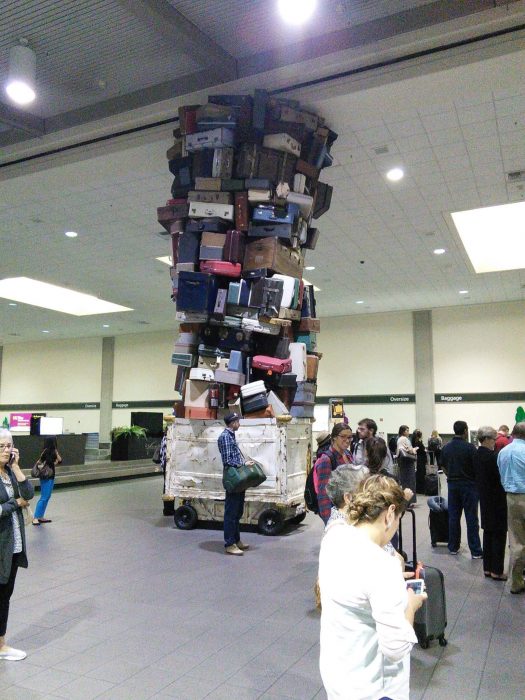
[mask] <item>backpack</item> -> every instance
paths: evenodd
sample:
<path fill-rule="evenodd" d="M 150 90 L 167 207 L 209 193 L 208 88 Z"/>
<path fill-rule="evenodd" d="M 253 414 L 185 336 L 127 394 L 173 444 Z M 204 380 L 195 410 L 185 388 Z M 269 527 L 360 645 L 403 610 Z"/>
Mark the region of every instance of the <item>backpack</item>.
<path fill-rule="evenodd" d="M 304 498 L 307 509 L 315 514 L 319 513 L 317 494 L 314 487 L 314 477 L 315 463 L 308 473 L 306 478 L 304 494 Z M 325 453 L 329 455 L 333 472 L 337 467 L 337 457 L 331 450 Z"/>
<path fill-rule="evenodd" d="M 393 457 L 396 454 L 397 450 L 397 444 L 398 436 L 393 436 L 389 439 L 388 443 L 388 447 Z"/>

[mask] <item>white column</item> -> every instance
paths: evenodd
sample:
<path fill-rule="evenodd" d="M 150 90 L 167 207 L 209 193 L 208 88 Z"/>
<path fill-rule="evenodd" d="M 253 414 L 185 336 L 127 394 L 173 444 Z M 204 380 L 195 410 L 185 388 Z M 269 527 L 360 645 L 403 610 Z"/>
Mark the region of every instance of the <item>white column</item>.
<path fill-rule="evenodd" d="M 432 311 L 413 311 L 413 323 L 414 361 L 416 406 L 416 427 L 422 431 L 425 444 L 435 426 L 435 405 L 432 324 Z"/>
<path fill-rule="evenodd" d="M 101 381 L 100 409 L 99 428 L 99 443 L 106 443 L 107 446 L 111 441 L 112 417 L 113 387 L 114 365 L 114 357 L 115 341 L 114 337 L 104 337 L 102 340 L 102 358 Z"/>

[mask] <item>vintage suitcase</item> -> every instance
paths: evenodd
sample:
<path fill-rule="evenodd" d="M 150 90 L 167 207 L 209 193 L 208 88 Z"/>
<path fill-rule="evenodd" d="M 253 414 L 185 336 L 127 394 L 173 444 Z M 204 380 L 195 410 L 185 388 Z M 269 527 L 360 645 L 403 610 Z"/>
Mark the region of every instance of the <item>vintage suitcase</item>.
<path fill-rule="evenodd" d="M 285 106 L 281 106 L 280 115 L 280 120 L 282 121 L 295 122 L 304 125 L 308 131 L 314 131 L 317 129 L 319 122 L 319 118 L 317 115 L 290 107 Z"/>
<path fill-rule="evenodd" d="M 259 309 L 263 315 L 272 317 L 278 315 L 282 300 L 284 284 L 282 280 L 271 278 L 261 278 L 251 283 L 249 302 L 250 307 Z"/>
<path fill-rule="evenodd" d="M 227 191 L 234 192 L 243 191 L 245 188 L 245 184 L 243 179 L 221 179 L 221 191 Z"/>
<path fill-rule="evenodd" d="M 213 191 L 196 190 L 188 192 L 188 200 L 195 202 L 203 202 L 215 204 L 233 204 L 233 197 L 231 193 L 227 192 Z M 186 211 L 185 217 L 187 214 L 187 209 Z"/>
<path fill-rule="evenodd" d="M 173 159 L 185 157 L 187 155 L 185 150 L 183 138 L 177 138 L 172 146 L 168 149 L 166 153 L 166 157 L 168 161 Z"/>
<path fill-rule="evenodd" d="M 251 331 L 237 328 L 219 327 L 219 335 L 218 346 L 220 350 L 225 351 L 237 350 L 243 352 L 252 353 L 254 346 L 254 342 Z"/>
<path fill-rule="evenodd" d="M 197 127 L 199 131 L 204 131 L 220 127 L 235 129 L 237 122 L 237 114 L 234 108 L 230 106 L 209 103 L 199 107 L 196 112 L 196 117 Z"/>
<path fill-rule="evenodd" d="M 249 95 L 210 95 L 208 98 L 208 102 L 212 104 L 225 105 L 233 108 L 233 111 L 236 116 L 238 127 L 250 127 L 252 122 L 253 98 Z"/>
<path fill-rule="evenodd" d="M 287 154 L 281 154 L 280 152 L 269 149 L 261 148 L 258 152 L 254 174 L 253 176 L 259 178 L 266 178 L 275 183 L 284 179 L 279 177 L 282 163 Z"/>
<path fill-rule="evenodd" d="M 292 307 L 295 294 L 296 288 L 298 288 L 299 281 L 295 278 L 287 275 L 276 274 L 270 279 L 275 280 L 281 280 L 283 284 L 283 292 L 281 302 L 281 306 L 288 309 Z"/>
<path fill-rule="evenodd" d="M 189 231 L 187 227 L 185 232 L 178 237 L 178 264 L 187 263 L 197 263 L 199 258 L 199 253 L 201 234 L 193 231 Z M 181 268 L 177 267 L 177 272 L 181 272 Z"/>
<path fill-rule="evenodd" d="M 296 375 L 297 383 L 306 381 L 307 367 L 307 361 L 306 357 L 307 353 L 306 346 L 303 342 L 294 342 L 289 345 L 290 353 L 290 357 L 292 361 L 292 373 Z"/>
<path fill-rule="evenodd" d="M 291 224 L 276 223 L 274 224 L 260 224 L 258 225 L 250 222 L 248 230 L 248 238 L 256 238 L 277 237 L 284 240 L 291 241 L 293 234 L 293 228 Z"/>
<path fill-rule="evenodd" d="M 196 114 L 200 105 L 190 105 L 186 106 L 178 107 L 179 123 L 180 131 L 182 135 L 191 134 L 197 131 Z"/>
<path fill-rule="evenodd" d="M 272 183 L 269 179 L 265 178 L 250 178 L 244 180 L 245 189 L 260 189 L 267 190 L 272 188 Z"/>
<path fill-rule="evenodd" d="M 264 137 L 263 144 L 264 147 L 280 151 L 283 151 L 295 156 L 299 157 L 301 153 L 301 143 L 287 133 L 279 133 L 275 134 L 268 134 Z"/>
<path fill-rule="evenodd" d="M 261 319 L 243 318 L 241 324 L 241 326 L 244 330 L 260 334 L 279 335 L 279 326 L 275 324 L 267 323 Z"/>
<path fill-rule="evenodd" d="M 213 166 L 214 150 L 205 149 L 203 150 L 192 154 L 192 167 L 193 177 L 212 178 Z"/>
<path fill-rule="evenodd" d="M 269 405 L 264 408 L 256 411 L 250 409 L 246 416 L 246 420 L 247 419 L 275 418 L 275 412 L 272 406 L 273 405 Z"/>
<path fill-rule="evenodd" d="M 299 332 L 301 331 L 295 333 L 295 342 L 304 343 L 308 352 L 316 352 L 317 348 L 317 343 L 316 334 L 312 332 Z"/>
<path fill-rule="evenodd" d="M 249 226 L 249 213 L 248 196 L 247 192 L 235 192 L 235 227 L 240 231 L 247 231 Z"/>
<path fill-rule="evenodd" d="M 186 135 L 185 140 L 185 145 L 186 149 L 189 153 L 206 149 L 224 148 L 234 146 L 235 134 L 232 129 L 224 128 L 218 128 L 207 131 L 198 132 Z"/>
<path fill-rule="evenodd" d="M 306 240 L 304 244 L 304 248 L 311 250 L 315 250 L 318 241 L 319 235 L 319 229 L 310 227 L 307 227 L 307 233 Z"/>
<path fill-rule="evenodd" d="M 208 408 L 188 406 L 188 407 L 184 406 L 184 418 L 194 420 L 217 420 L 217 408 Z"/>
<path fill-rule="evenodd" d="M 227 232 L 226 237 L 223 254 L 223 259 L 233 263 L 243 263 L 246 244 L 246 237 L 242 230 L 231 229 Z"/>
<path fill-rule="evenodd" d="M 157 208 L 157 217 L 158 223 L 162 225 L 169 234 L 170 231 L 170 227 L 173 222 L 183 219 L 188 216 L 188 205 L 186 200 L 179 200 L 177 204 Z"/>
<path fill-rule="evenodd" d="M 294 399 L 294 404 L 298 404 L 302 405 L 307 404 L 315 404 L 316 388 L 316 384 L 312 382 L 304 381 L 297 381 L 297 390 Z"/>
<path fill-rule="evenodd" d="M 245 414 L 249 414 L 253 412 L 258 412 L 264 409 L 268 406 L 268 401 L 266 393 L 244 398 L 243 396 L 241 399 L 243 415 Z"/>
<path fill-rule="evenodd" d="M 182 263 L 178 262 L 176 265 L 176 273 L 178 278 L 178 273 L 183 272 L 181 271 L 190 272 L 195 272 L 196 270 L 196 263 Z"/>
<path fill-rule="evenodd" d="M 227 295 L 227 289 L 218 289 L 215 303 L 212 316 L 213 320 L 219 322 L 223 321 L 226 315 Z"/>
<path fill-rule="evenodd" d="M 185 196 L 192 186 L 193 171 L 192 168 L 192 157 L 184 157 L 170 160 L 168 164 L 170 172 L 175 176 L 171 188 L 171 193 L 174 198 Z"/>
<path fill-rule="evenodd" d="M 199 251 L 199 261 L 222 261 L 223 257 L 223 246 L 207 246 L 201 245 Z"/>
<path fill-rule="evenodd" d="M 200 263 L 200 271 L 220 276 L 236 278 L 240 277 L 241 271 L 241 263 L 233 263 L 225 261 L 213 260 L 207 260 Z"/>
<path fill-rule="evenodd" d="M 195 367 L 190 369 L 189 378 L 191 380 L 203 381 L 210 382 L 214 382 L 214 373 L 211 369 Z"/>
<path fill-rule="evenodd" d="M 260 89 L 256 89 L 254 92 L 252 124 L 253 128 L 258 130 L 263 131 L 265 127 L 266 109 L 269 97 L 269 95 L 267 91 Z"/>
<path fill-rule="evenodd" d="M 212 274 L 208 274 L 202 272 L 179 272 L 179 283 L 177 299 L 177 311 L 204 313 L 211 313 L 214 307 L 218 288 L 218 279 Z"/>
<path fill-rule="evenodd" d="M 316 318 L 316 307 L 314 291 L 313 285 L 305 284 L 304 286 L 303 299 L 301 309 L 301 317 Z"/>
<path fill-rule="evenodd" d="M 255 382 L 252 382 L 241 387 L 241 398 L 247 398 L 251 396 L 256 395 L 263 393 L 266 394 L 266 389 L 265 385 L 263 381 L 259 381 Z"/>
<path fill-rule="evenodd" d="M 316 333 L 320 332 L 320 319 L 314 318 L 302 317 L 299 326 L 299 331 L 304 332 L 311 332 Z"/>
<path fill-rule="evenodd" d="M 191 219 L 187 221 L 185 232 L 194 232 L 194 233 L 207 231 L 214 232 L 220 232 L 225 233 L 232 226 L 229 222 L 218 217 L 207 217 L 202 219 Z"/>
<path fill-rule="evenodd" d="M 255 270 L 259 268 L 266 268 L 276 273 L 302 278 L 302 272 L 304 265 L 304 257 L 301 251 L 283 245 L 278 237 L 268 237 L 248 243 L 246 249 L 243 265 L 243 271 Z"/>
<path fill-rule="evenodd" d="M 312 165 L 302 159 L 298 159 L 295 166 L 297 173 L 304 175 L 308 178 L 315 183 L 317 182 L 320 174 L 320 169 L 316 168 Z"/>
<path fill-rule="evenodd" d="M 208 231 L 204 231 L 201 236 L 201 246 L 209 246 L 224 247 L 226 242 L 226 234 L 222 233 L 212 232 Z"/>
<path fill-rule="evenodd" d="M 242 372 L 244 364 L 244 357 L 242 352 L 235 350 L 231 350 L 230 357 L 228 363 L 228 370 L 234 372 Z"/>
<path fill-rule="evenodd" d="M 260 204 L 254 207 L 252 214 L 252 221 L 257 222 L 262 222 L 286 224 L 293 224 L 299 215 L 299 205 L 291 203 L 282 208 L 272 204 Z"/>
<path fill-rule="evenodd" d="M 315 405 L 303 405 L 295 403 L 291 405 L 289 410 L 292 417 L 297 418 L 315 418 L 314 411 Z"/>
<path fill-rule="evenodd" d="M 195 190 L 201 191 L 216 192 L 221 191 L 222 182 L 220 178 L 206 177 L 195 177 Z"/>
<path fill-rule="evenodd" d="M 292 188 L 294 192 L 298 193 L 303 194 L 305 193 L 306 183 L 306 176 L 300 173 L 296 173 L 293 180 L 293 184 Z"/>
<path fill-rule="evenodd" d="M 233 221 L 234 215 L 234 209 L 233 205 L 225 204 L 215 204 L 200 202 L 195 202 L 189 201 L 189 213 L 190 217 L 199 218 L 217 217 L 224 220 Z"/>
<path fill-rule="evenodd" d="M 245 374 L 241 372 L 232 371 L 228 370 L 215 370 L 215 380 L 222 383 L 239 386 L 240 388 L 245 382 Z"/>
<path fill-rule="evenodd" d="M 291 358 L 282 359 L 261 355 L 255 355 L 252 359 L 252 367 L 255 369 L 261 369 L 281 374 L 291 371 Z"/>
<path fill-rule="evenodd" d="M 313 208 L 313 218 L 317 219 L 329 210 L 333 191 L 333 187 L 327 184 L 318 181 L 316 192 L 315 201 Z"/>
<path fill-rule="evenodd" d="M 299 208 L 302 215 L 307 220 L 312 211 L 313 203 L 313 199 L 310 195 L 295 193 L 297 192 L 290 192 L 287 198 L 287 202 L 295 204 Z"/>
<path fill-rule="evenodd" d="M 259 189 L 249 189 L 248 192 L 248 201 L 251 203 L 266 202 L 270 202 L 272 199 L 272 191 L 268 189 L 269 190 Z"/>
<path fill-rule="evenodd" d="M 215 178 L 230 179 L 233 172 L 234 152 L 234 148 L 218 148 L 214 150 L 214 156 L 212 170 L 212 177 Z"/>
<path fill-rule="evenodd" d="M 248 306 L 250 295 L 250 288 L 246 280 L 242 279 L 237 282 L 230 282 L 228 287 L 227 298 L 227 305 L 234 305 L 244 307 Z"/>
<path fill-rule="evenodd" d="M 177 366 L 176 377 L 174 385 L 174 390 L 182 395 L 184 388 L 184 384 L 187 378 L 188 378 L 189 368 L 184 367 L 180 366 Z M 181 402 L 182 406 L 184 404 Z"/>

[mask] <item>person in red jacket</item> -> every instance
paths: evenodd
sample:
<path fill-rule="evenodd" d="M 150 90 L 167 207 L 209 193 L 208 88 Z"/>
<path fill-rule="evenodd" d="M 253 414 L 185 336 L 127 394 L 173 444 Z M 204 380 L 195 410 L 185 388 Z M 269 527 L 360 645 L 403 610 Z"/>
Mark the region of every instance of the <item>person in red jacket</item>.
<path fill-rule="evenodd" d="M 508 426 L 504 424 L 499 427 L 497 433 L 497 437 L 495 442 L 494 453 L 496 454 L 502 449 L 509 444 L 510 444 L 511 440 L 509 437 L 510 430 Z"/>
<path fill-rule="evenodd" d="M 350 427 L 344 423 L 338 423 L 333 426 L 331 433 L 331 445 L 329 449 L 318 458 L 314 465 L 314 487 L 317 494 L 318 507 L 320 516 L 326 525 L 331 513 L 332 502 L 326 493 L 326 486 L 334 469 L 341 464 L 352 464 L 352 457 L 349 448 L 352 437 L 352 431 Z"/>

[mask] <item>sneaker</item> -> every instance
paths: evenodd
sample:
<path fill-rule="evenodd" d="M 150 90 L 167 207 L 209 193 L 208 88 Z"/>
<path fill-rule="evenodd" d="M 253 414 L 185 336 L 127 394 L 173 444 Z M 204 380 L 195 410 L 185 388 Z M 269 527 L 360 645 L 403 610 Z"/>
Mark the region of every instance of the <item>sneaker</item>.
<path fill-rule="evenodd" d="M 483 553 L 479 554 L 472 555 L 472 559 L 482 559 L 483 557 Z"/>
<path fill-rule="evenodd" d="M 243 551 L 245 551 L 249 549 L 251 547 L 247 544 L 245 544 L 241 541 L 238 541 L 236 544 L 239 549 Z"/>
<path fill-rule="evenodd" d="M 459 550 L 453 550 L 455 551 L 449 550 L 449 554 L 452 555 L 457 555 L 459 554 Z"/>
<path fill-rule="evenodd" d="M 0 652 L 0 660 L 13 661 L 19 661 L 25 659 L 27 655 L 27 653 L 21 650 L 6 646 L 4 646 Z"/>
<path fill-rule="evenodd" d="M 235 544 L 225 547 L 225 553 L 228 554 L 232 555 L 241 556 L 243 555 L 243 551 Z"/>

